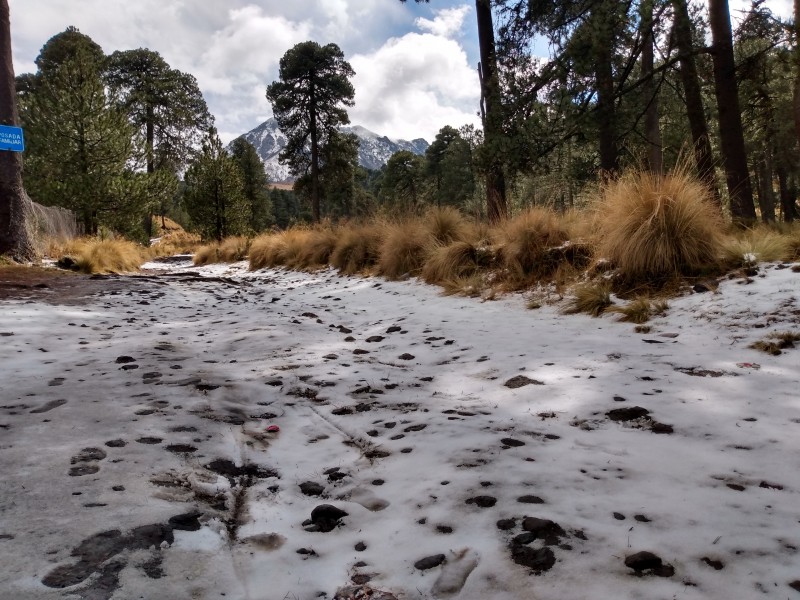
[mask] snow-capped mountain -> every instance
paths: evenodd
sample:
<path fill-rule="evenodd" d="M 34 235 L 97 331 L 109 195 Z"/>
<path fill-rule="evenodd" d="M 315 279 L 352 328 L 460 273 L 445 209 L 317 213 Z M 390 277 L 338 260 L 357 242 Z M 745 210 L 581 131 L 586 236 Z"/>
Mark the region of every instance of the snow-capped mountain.
<path fill-rule="evenodd" d="M 359 165 L 369 169 L 378 169 L 383 166 L 394 153 L 401 150 L 408 150 L 419 155 L 423 154 L 430 144 L 421 138 L 410 141 L 402 140 L 394 140 L 375 133 L 361 126 L 355 125 L 341 128 L 343 132 L 356 134 L 359 139 Z M 280 163 L 278 159 L 278 154 L 286 145 L 286 137 L 279 128 L 275 118 L 271 118 L 242 136 L 253 145 L 264 163 L 266 172 L 272 182 L 288 182 L 292 179 L 287 166 Z"/>

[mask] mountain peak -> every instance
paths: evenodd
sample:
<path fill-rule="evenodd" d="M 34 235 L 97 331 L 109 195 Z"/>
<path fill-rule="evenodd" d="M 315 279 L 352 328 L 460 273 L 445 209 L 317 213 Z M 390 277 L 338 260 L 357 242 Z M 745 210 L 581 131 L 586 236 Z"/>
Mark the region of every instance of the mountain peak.
<path fill-rule="evenodd" d="M 379 169 L 386 164 L 391 155 L 400 150 L 408 150 L 419 155 L 423 154 L 430 144 L 425 139 L 418 138 L 411 141 L 390 139 L 359 125 L 341 126 L 341 132 L 355 134 L 359 139 L 359 164 L 368 169 L 374 170 Z M 280 164 L 278 157 L 279 152 L 286 146 L 287 138 L 281 131 L 275 118 L 271 117 L 242 136 L 253 145 L 264 164 L 265 169 L 271 181 L 277 183 L 292 181 L 288 166 Z"/>

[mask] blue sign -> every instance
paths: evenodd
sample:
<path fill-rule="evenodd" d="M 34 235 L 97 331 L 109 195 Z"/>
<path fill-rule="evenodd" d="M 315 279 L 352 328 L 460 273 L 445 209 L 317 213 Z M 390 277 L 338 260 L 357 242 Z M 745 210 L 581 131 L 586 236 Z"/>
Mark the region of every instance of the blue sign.
<path fill-rule="evenodd" d="M 18 127 L 0 125 L 0 150 L 4 150 L 18 152 L 24 152 L 24 140 L 22 128 Z"/>

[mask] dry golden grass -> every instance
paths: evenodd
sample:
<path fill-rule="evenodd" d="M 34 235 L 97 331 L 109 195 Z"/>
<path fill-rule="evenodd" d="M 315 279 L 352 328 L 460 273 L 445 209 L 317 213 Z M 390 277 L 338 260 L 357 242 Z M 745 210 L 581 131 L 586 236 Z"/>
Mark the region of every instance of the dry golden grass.
<path fill-rule="evenodd" d="M 439 283 L 443 288 L 443 295 L 459 295 L 469 297 L 480 297 L 487 289 L 487 284 L 484 275 L 480 273 L 476 273 L 469 276 L 458 277 L 451 279 L 440 281 Z"/>
<path fill-rule="evenodd" d="M 548 249 L 562 245 L 569 237 L 562 225 L 558 215 L 549 209 L 534 207 L 527 210 L 514 218 L 499 225 L 495 233 L 499 246 L 499 255 L 503 265 L 507 271 L 507 278 L 512 287 L 524 287 L 534 280 L 551 275 L 559 264 L 548 256 Z"/>
<path fill-rule="evenodd" d="M 761 262 L 769 262 L 793 259 L 794 249 L 791 236 L 766 226 L 760 226 L 753 229 L 740 232 L 734 232 L 723 241 L 723 254 L 725 262 L 737 266 L 752 265 Z"/>
<path fill-rule="evenodd" d="M 347 225 L 339 230 L 336 245 L 330 257 L 330 263 L 343 274 L 351 275 L 365 272 L 375 266 L 379 259 L 382 240 L 384 236 L 384 224 L 379 222 L 357 225 Z"/>
<path fill-rule="evenodd" d="M 796 342 L 800 342 L 800 333 L 796 332 L 777 332 L 769 335 L 766 339 L 760 340 L 752 344 L 750 348 L 762 351 L 772 355 L 780 355 L 783 349 L 794 348 Z"/>
<path fill-rule="evenodd" d="M 222 242 L 209 244 L 201 247 L 197 250 L 193 259 L 193 264 L 197 266 L 216 263 L 228 263 L 241 261 L 247 259 L 249 249 L 251 240 L 242 236 L 232 236 L 234 237 L 225 238 Z"/>
<path fill-rule="evenodd" d="M 612 304 L 610 296 L 611 290 L 611 283 L 603 279 L 603 281 L 593 282 L 581 284 L 575 287 L 572 291 L 572 297 L 562 311 L 565 314 L 572 314 L 585 313 L 595 317 L 601 316 Z"/>
<path fill-rule="evenodd" d="M 638 324 L 642 324 L 650 320 L 653 316 L 662 315 L 666 312 L 668 305 L 666 301 L 660 300 L 652 300 L 648 297 L 644 296 L 635 299 L 623 306 L 611 305 L 605 311 L 621 314 L 620 321 Z"/>
<path fill-rule="evenodd" d="M 286 266 L 292 268 L 297 264 L 298 258 L 303 249 L 309 230 L 298 228 L 293 228 L 288 230 L 277 233 L 262 234 L 252 241 L 249 252 L 249 270 L 255 270 L 270 267 Z"/>
<path fill-rule="evenodd" d="M 461 241 L 467 239 L 470 232 L 470 228 L 464 217 L 457 209 L 450 207 L 436 207 L 428 210 L 423 217 L 424 228 L 436 244 L 447 245 L 455 241 Z"/>
<path fill-rule="evenodd" d="M 422 267 L 432 245 L 430 234 L 418 219 L 410 219 L 403 221 L 387 224 L 384 238 L 379 249 L 378 272 L 389 279 L 399 279 L 407 275 L 416 275 Z"/>
<path fill-rule="evenodd" d="M 456 241 L 446 245 L 438 245 L 434 246 L 422 268 L 421 275 L 426 283 L 435 284 L 450 281 L 456 281 L 474 274 L 480 268 L 480 252 L 473 244 L 463 241 Z"/>
<path fill-rule="evenodd" d="M 147 260 L 147 254 L 144 248 L 132 242 L 124 240 L 90 240 L 76 246 L 77 251 L 73 256 L 76 265 L 80 271 L 93 274 L 120 273 L 137 271 L 141 265 Z"/>
<path fill-rule="evenodd" d="M 684 170 L 662 176 L 646 172 L 635 172 L 604 184 L 600 189 L 595 205 L 598 226 L 596 251 L 599 257 L 608 259 L 617 267 L 619 275 L 628 282 L 654 280 L 675 274 L 692 274 L 714 265 L 719 257 L 722 245 L 722 219 L 706 188 Z"/>
<path fill-rule="evenodd" d="M 197 251 L 201 245 L 201 239 L 199 235 L 175 229 L 160 237 L 160 239 L 150 247 L 150 251 L 151 257 L 164 256 L 172 256 L 178 254 L 184 254 L 193 253 Z"/>
<path fill-rule="evenodd" d="M 314 270 L 327 265 L 336 246 L 337 240 L 337 233 L 330 228 L 315 229 L 308 230 L 307 234 L 303 247 L 298 254 L 295 268 Z"/>

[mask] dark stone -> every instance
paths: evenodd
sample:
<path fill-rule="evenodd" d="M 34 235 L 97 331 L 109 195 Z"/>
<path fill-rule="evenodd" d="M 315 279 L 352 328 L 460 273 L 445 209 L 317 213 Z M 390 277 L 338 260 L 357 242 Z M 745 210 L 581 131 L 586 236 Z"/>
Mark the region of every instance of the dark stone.
<path fill-rule="evenodd" d="M 412 360 L 416 357 L 415 356 L 409 353 L 404 353 L 397 357 L 401 360 Z"/>
<path fill-rule="evenodd" d="M 374 335 L 376 336 L 371 336 L 364 340 L 368 343 L 377 343 L 382 341 L 385 339 L 384 337 L 379 335 Z"/>
<path fill-rule="evenodd" d="M 538 496 L 532 495 L 525 495 L 517 498 L 517 502 L 521 503 L 538 504 L 543 504 L 544 500 Z"/>
<path fill-rule="evenodd" d="M 620 422 L 631 421 L 648 415 L 650 411 L 644 408 L 638 406 L 628 407 L 609 410 L 606 414 L 612 421 Z"/>
<path fill-rule="evenodd" d="M 352 582 L 357 585 L 363 585 L 369 582 L 372 578 L 370 574 L 357 573 L 352 576 L 351 579 Z"/>
<path fill-rule="evenodd" d="M 647 573 L 662 577 L 671 577 L 674 573 L 674 568 L 670 565 L 664 564 L 661 558 L 650 552 L 646 551 L 642 551 L 626 557 L 624 562 L 626 566 L 635 571 L 638 576 Z"/>
<path fill-rule="evenodd" d="M 540 381 L 529 378 L 523 375 L 518 375 L 511 378 L 504 383 L 504 386 L 513 389 L 517 389 L 529 385 L 544 385 L 544 383 Z"/>
<path fill-rule="evenodd" d="M 796 580 L 788 584 L 789 587 L 798 592 L 800 592 L 800 580 Z"/>
<path fill-rule="evenodd" d="M 68 256 L 62 256 L 56 263 L 56 267 L 67 270 L 72 270 L 76 271 L 80 269 L 78 265 L 76 260 L 72 257 Z"/>
<path fill-rule="evenodd" d="M 116 358 L 115 362 L 118 364 L 123 364 L 132 363 L 136 361 L 136 359 L 132 357 L 123 355 Z"/>
<path fill-rule="evenodd" d="M 197 451 L 197 447 L 189 444 L 182 444 L 171 444 L 166 446 L 165 449 L 168 451 L 179 454 L 186 454 L 193 453 Z"/>
<path fill-rule="evenodd" d="M 651 431 L 658 434 L 670 434 L 674 433 L 674 429 L 672 425 L 660 423 L 661 422 L 653 422 L 651 426 Z"/>
<path fill-rule="evenodd" d="M 438 566 L 445 562 L 446 558 L 444 554 L 438 554 L 423 558 L 419 560 L 414 563 L 414 567 L 420 570 L 427 570 Z"/>
<path fill-rule="evenodd" d="M 174 530 L 189 531 L 196 531 L 200 529 L 201 525 L 199 521 L 199 517 L 202 516 L 202 513 L 195 511 L 187 513 L 181 514 L 169 518 L 168 522 Z"/>
<path fill-rule="evenodd" d="M 92 464 L 86 464 L 77 466 L 70 469 L 68 474 L 73 477 L 89 475 L 97 473 L 99 470 L 99 466 Z"/>
<path fill-rule="evenodd" d="M 481 495 L 466 500 L 466 504 L 474 504 L 481 508 L 487 508 L 491 507 L 495 505 L 497 501 L 495 497 L 490 496 L 486 495 Z"/>
<path fill-rule="evenodd" d="M 730 483 L 726 485 L 728 486 L 727 487 L 735 491 L 745 491 L 746 487 L 739 484 Z"/>
<path fill-rule="evenodd" d="M 613 397 L 613 400 L 616 402 L 625 402 L 626 400 L 625 398 L 617 395 Z"/>
<path fill-rule="evenodd" d="M 114 439 L 116 440 L 111 440 L 106 442 L 105 445 L 109 447 L 118 448 L 126 446 L 127 444 L 124 440 L 120 439 Z"/>
<path fill-rule="evenodd" d="M 716 570 L 721 570 L 724 568 L 724 564 L 721 561 L 709 558 L 710 557 L 702 557 L 702 562 Z M 796 590 L 800 592 L 800 589 Z"/>
<path fill-rule="evenodd" d="M 259 479 L 264 479 L 278 476 L 274 470 L 262 467 L 252 464 L 247 464 L 240 466 L 235 465 L 233 462 L 227 459 L 217 459 L 206 465 L 206 468 L 231 480 L 238 477 L 251 477 Z"/>
<path fill-rule="evenodd" d="M 67 399 L 56 399 L 48 402 L 44 405 L 38 408 L 34 409 L 29 412 L 32 414 L 41 414 L 49 411 L 59 407 L 67 403 Z"/>
<path fill-rule="evenodd" d="M 119 491 L 117 492 L 125 491 L 125 487 L 122 485 L 115 485 L 111 487 L 112 491 Z"/>
<path fill-rule="evenodd" d="M 526 517 L 522 523 L 522 528 L 526 531 L 533 533 L 537 539 L 543 539 L 549 545 L 558 543 L 558 538 L 565 535 L 564 531 L 558 524 L 551 520 L 532 517 Z"/>
<path fill-rule="evenodd" d="M 422 430 L 426 428 L 428 424 L 415 424 L 417 425 L 412 425 L 404 429 L 404 432 L 417 432 Z"/>
<path fill-rule="evenodd" d="M 650 519 L 644 515 L 640 514 L 636 514 L 635 516 L 634 514 L 634 519 L 638 522 L 644 523 L 648 523 L 652 521 Z"/>
<path fill-rule="evenodd" d="M 149 436 L 145 436 L 135 440 L 139 443 L 147 445 L 155 445 L 160 444 L 163 440 L 163 438 Z"/>
<path fill-rule="evenodd" d="M 367 545 L 363 542 L 358 542 L 354 547 L 355 551 L 361 552 L 365 551 L 367 549 Z"/>
<path fill-rule="evenodd" d="M 525 442 L 511 438 L 501 438 L 501 443 L 506 446 L 513 447 L 517 447 L 524 446 Z"/>
<path fill-rule="evenodd" d="M 546 547 L 539 549 L 534 549 L 528 546 L 511 543 L 511 559 L 517 564 L 530 568 L 533 572 L 540 573 L 546 571 L 552 568 L 555 563 L 555 556 L 553 552 L 550 548 Z"/>
<path fill-rule="evenodd" d="M 311 522 L 318 527 L 319 532 L 331 532 L 340 522 L 341 519 L 349 514 L 344 511 L 339 509 L 332 505 L 324 504 L 314 508 L 311 513 Z"/>
<path fill-rule="evenodd" d="M 513 529 L 516 525 L 516 520 L 512 518 L 508 519 L 502 519 L 498 520 L 496 524 L 498 529 L 505 531 Z"/>
<path fill-rule="evenodd" d="M 399 326 L 392 326 L 388 328 L 386 332 L 388 334 L 395 333 L 401 331 L 401 327 Z"/>
<path fill-rule="evenodd" d="M 315 482 L 307 481 L 300 484 L 299 485 L 301 491 L 304 495 L 309 496 L 320 496 L 324 491 L 324 486 Z"/>
<path fill-rule="evenodd" d="M 450 534 L 453 532 L 453 528 L 451 526 L 445 525 L 437 525 L 436 528 L 437 532 L 444 534 Z"/>
<path fill-rule="evenodd" d="M 613 517 L 617 520 L 625 520 L 626 517 L 622 514 L 618 512 L 614 512 L 613 515 Z"/>
<path fill-rule="evenodd" d="M 536 538 L 536 534 L 529 532 L 524 532 L 517 535 L 512 539 L 513 543 L 526 545 L 532 543 Z"/>
<path fill-rule="evenodd" d="M 75 456 L 71 458 L 71 464 L 101 460 L 107 457 L 106 452 L 98 448 L 91 447 L 83 449 Z"/>

